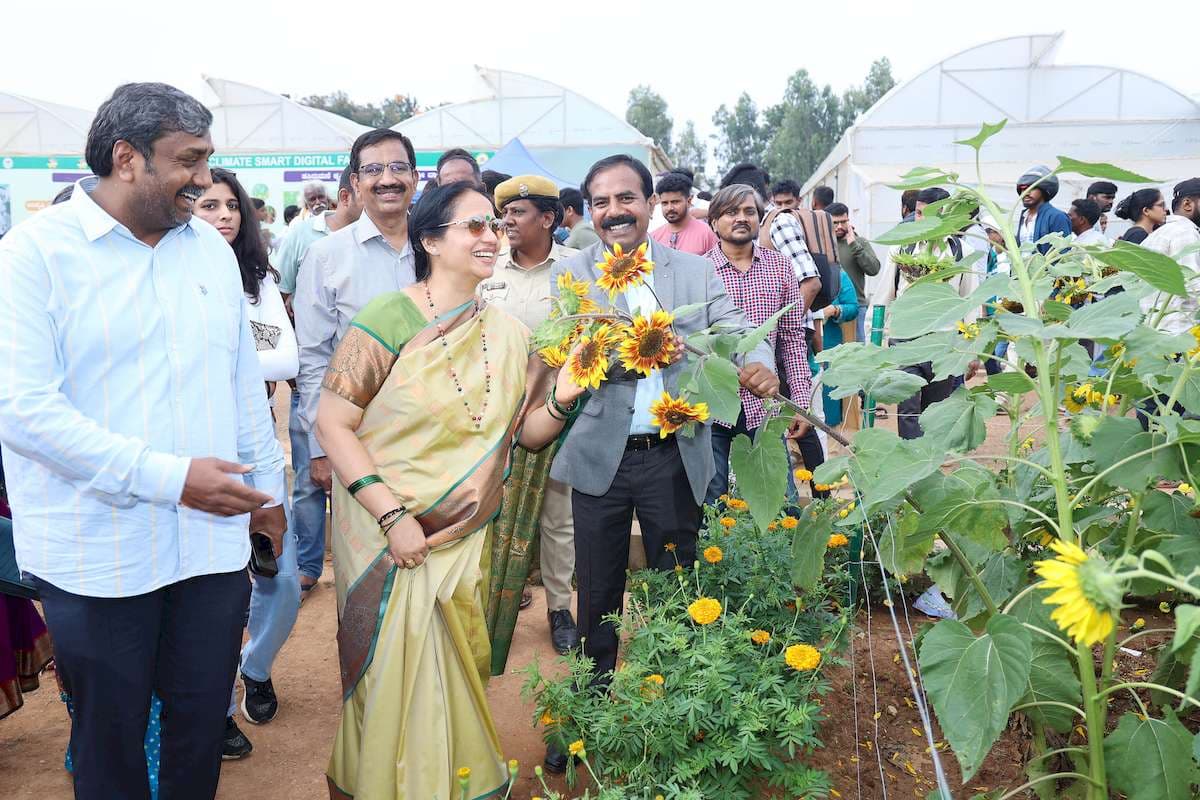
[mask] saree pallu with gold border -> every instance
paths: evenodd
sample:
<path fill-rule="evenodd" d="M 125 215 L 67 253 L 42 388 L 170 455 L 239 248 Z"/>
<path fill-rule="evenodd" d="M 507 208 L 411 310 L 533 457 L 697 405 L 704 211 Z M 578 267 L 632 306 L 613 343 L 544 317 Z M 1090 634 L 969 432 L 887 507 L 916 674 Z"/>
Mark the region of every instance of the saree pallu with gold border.
<path fill-rule="evenodd" d="M 490 527 L 499 511 L 514 438 L 527 409 L 525 398 L 541 387 L 527 386 L 527 373 L 540 375 L 528 353 L 526 328 L 500 310 L 487 307 L 476 314 L 472 303 L 444 315 L 445 347 L 408 296 L 400 293 L 376 299 L 359 314 L 331 362 L 324 387 L 365 409 L 357 434 L 387 486 L 423 526 L 431 552 L 417 569 L 398 569 L 376 520 L 335 481 L 333 545 L 339 609 L 338 641 L 344 705 L 328 773 L 331 797 L 361 800 L 422 800 L 459 797 L 458 769 L 471 769 L 469 798 L 488 798 L 504 792 L 509 775 L 485 695 L 491 652 L 484 613 Z M 487 356 L 491 367 L 490 393 L 485 393 L 481 325 L 486 329 Z M 478 430 L 471 419 L 487 395 L 489 405 Z M 449 374 L 452 364 L 463 390 L 460 395 Z"/>

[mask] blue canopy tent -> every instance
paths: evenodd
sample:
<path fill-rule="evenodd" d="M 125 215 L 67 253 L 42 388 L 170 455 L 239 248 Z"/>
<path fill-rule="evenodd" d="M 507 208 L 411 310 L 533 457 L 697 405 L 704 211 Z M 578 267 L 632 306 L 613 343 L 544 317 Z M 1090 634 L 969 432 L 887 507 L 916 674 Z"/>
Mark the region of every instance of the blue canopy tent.
<path fill-rule="evenodd" d="M 481 168 L 515 176 L 520 175 L 540 175 L 553 181 L 559 190 L 575 186 L 571 182 L 561 179 L 545 167 L 524 145 L 519 138 L 513 138 L 483 164 Z"/>

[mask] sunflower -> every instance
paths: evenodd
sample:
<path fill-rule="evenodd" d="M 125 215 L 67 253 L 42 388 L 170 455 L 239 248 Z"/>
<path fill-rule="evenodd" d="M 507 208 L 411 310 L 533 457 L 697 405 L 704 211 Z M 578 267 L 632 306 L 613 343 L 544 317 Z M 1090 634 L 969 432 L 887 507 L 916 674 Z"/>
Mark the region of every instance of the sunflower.
<path fill-rule="evenodd" d="M 1082 412 L 1084 408 L 1084 405 L 1076 399 L 1075 393 L 1068 390 L 1064 398 L 1063 404 L 1067 411 L 1073 414 L 1077 414 Z"/>
<path fill-rule="evenodd" d="M 788 647 L 785 652 L 785 660 L 788 666 L 797 671 L 809 671 L 815 669 L 821 663 L 821 654 L 817 649 L 807 644 L 796 644 Z"/>
<path fill-rule="evenodd" d="M 634 317 L 631 326 L 626 328 L 626 335 L 618 350 L 622 364 L 628 370 L 638 372 L 647 377 L 655 370 L 669 366 L 676 349 L 675 335 L 672 328 L 673 316 L 664 310 L 655 310 L 649 318 L 641 315 Z"/>
<path fill-rule="evenodd" d="M 610 300 L 614 299 L 617 293 L 642 284 L 644 277 L 653 270 L 654 263 L 646 258 L 648 243 L 644 243 L 632 252 L 626 254 L 620 244 L 615 244 L 612 251 L 604 253 L 603 260 L 596 265 L 601 275 L 595 282 L 599 287 L 608 291 Z"/>
<path fill-rule="evenodd" d="M 538 351 L 539 356 L 547 366 L 553 369 L 559 369 L 565 364 L 569 355 L 569 347 L 565 346 L 569 343 L 565 342 L 558 345 L 543 348 Z"/>
<path fill-rule="evenodd" d="M 1044 581 L 1047 588 L 1055 590 L 1042 603 L 1057 606 L 1050 617 L 1077 642 L 1086 646 L 1091 646 L 1106 639 L 1113 629 L 1115 612 L 1120 606 L 1124 591 L 1122 583 L 1113 576 L 1103 558 L 1090 556 L 1075 544 L 1058 539 L 1049 545 L 1058 554 L 1057 558 L 1035 562 L 1036 572 Z"/>
<path fill-rule="evenodd" d="M 597 389 L 602 381 L 606 380 L 610 362 L 609 353 L 612 343 L 610 339 L 612 331 L 609 325 L 602 325 L 590 336 L 584 336 L 580 341 L 580 346 L 569 359 L 567 363 L 572 381 L 579 387 Z"/>
<path fill-rule="evenodd" d="M 709 418 L 708 404 L 704 403 L 690 404 L 683 398 L 672 398 L 665 390 L 660 399 L 652 403 L 650 407 L 652 422 L 660 428 L 660 437 L 665 438 L 679 430 L 683 426 L 698 422 L 702 423 Z"/>
<path fill-rule="evenodd" d="M 714 546 L 710 546 L 703 551 L 703 556 L 706 561 L 711 564 L 715 564 L 719 562 L 723 559 L 723 552 L 720 547 Z"/>
<path fill-rule="evenodd" d="M 844 534 L 836 533 L 829 537 L 827 545 L 828 548 L 839 548 L 848 545 L 849 541 L 847 537 Z"/>
<path fill-rule="evenodd" d="M 722 607 L 720 602 L 714 599 L 702 596 L 688 606 L 688 614 L 697 624 L 704 625 L 710 624 L 718 619 L 722 612 Z"/>
<path fill-rule="evenodd" d="M 753 631 L 750 637 L 753 643 L 761 646 L 771 642 L 771 636 L 769 632 L 760 629 Z"/>
<path fill-rule="evenodd" d="M 564 310 L 569 314 L 591 314 L 600 313 L 601 309 L 598 304 L 590 298 L 591 282 L 584 280 L 575 280 L 572 272 L 566 272 L 558 277 L 557 282 L 560 298 L 564 300 Z"/>

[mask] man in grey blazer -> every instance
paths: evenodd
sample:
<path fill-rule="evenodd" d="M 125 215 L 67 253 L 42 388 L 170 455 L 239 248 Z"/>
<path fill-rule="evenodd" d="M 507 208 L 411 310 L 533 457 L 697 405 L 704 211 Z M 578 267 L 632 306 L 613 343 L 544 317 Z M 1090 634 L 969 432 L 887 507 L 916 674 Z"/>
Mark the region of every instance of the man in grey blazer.
<path fill-rule="evenodd" d="M 621 611 L 633 513 L 637 514 L 650 567 L 671 570 L 677 562 L 689 568 L 695 558 L 701 505 L 714 468 L 709 424 L 697 425 L 694 438 L 673 435 L 663 438 L 650 420 L 649 405 L 666 391 L 677 397 L 685 363 L 679 361 L 645 378 L 616 365 L 605 382 L 592 391 L 554 461 L 551 476 L 573 487 L 579 626 L 586 655 L 594 659 L 598 683 L 605 684 L 616 663 L 618 640 L 613 625 L 603 622 L 604 615 Z M 628 252 L 648 241 L 647 231 L 655 201 L 651 172 L 639 161 L 623 154 L 597 161 L 581 186 L 601 241 L 552 266 L 551 288 L 557 292 L 557 276 L 569 271 L 576 279 L 593 281 L 592 297 L 603 309 L 611 306 L 607 293 L 594 286 L 604 251 L 618 243 Z M 681 337 L 715 325 L 747 333 L 752 327 L 730 300 L 710 261 L 651 241 L 650 258 L 655 264 L 644 285 L 616 297 L 616 308 L 646 315 L 657 306 L 655 294 L 667 311 L 694 303 L 708 303 L 703 310 L 675 321 L 675 329 Z M 742 385 L 758 396 L 770 396 L 778 390 L 772 349 L 764 342 L 748 356 L 739 376 Z M 547 765 L 554 770 L 566 763 L 548 752 Z"/>

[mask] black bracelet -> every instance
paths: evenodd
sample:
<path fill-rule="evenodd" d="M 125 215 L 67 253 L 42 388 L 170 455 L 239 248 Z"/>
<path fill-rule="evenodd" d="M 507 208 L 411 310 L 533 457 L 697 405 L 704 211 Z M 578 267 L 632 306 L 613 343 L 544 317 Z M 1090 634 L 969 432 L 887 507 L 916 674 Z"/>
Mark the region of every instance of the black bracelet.
<path fill-rule="evenodd" d="M 377 519 L 377 524 L 381 526 L 390 520 L 397 521 L 409 512 L 405 506 L 399 506 L 386 512 Z"/>

